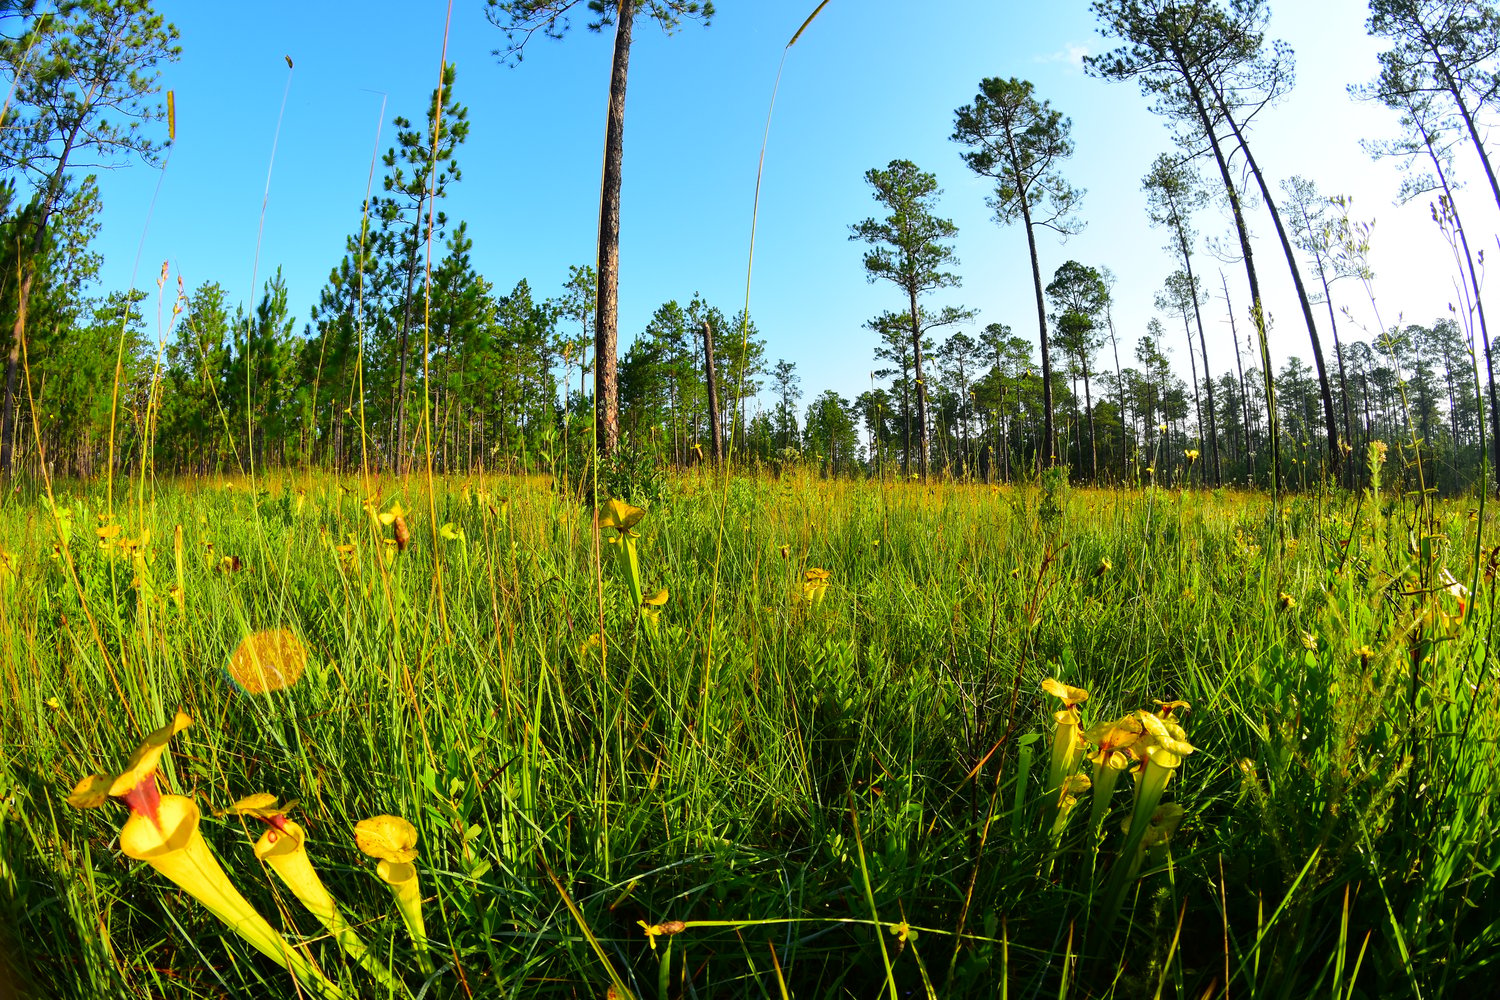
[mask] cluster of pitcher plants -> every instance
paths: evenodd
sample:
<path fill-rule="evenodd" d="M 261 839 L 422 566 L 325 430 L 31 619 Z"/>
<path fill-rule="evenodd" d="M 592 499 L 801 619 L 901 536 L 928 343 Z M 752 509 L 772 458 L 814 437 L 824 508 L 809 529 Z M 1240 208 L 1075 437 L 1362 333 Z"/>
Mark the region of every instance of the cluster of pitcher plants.
<path fill-rule="evenodd" d="M 303 952 L 276 930 L 236 888 L 210 850 L 200 830 L 202 811 L 192 797 L 162 792 L 158 772 L 172 736 L 191 726 L 191 719 L 180 710 L 169 723 L 146 736 L 118 774 L 95 773 L 79 781 L 66 801 L 73 807 L 98 809 L 114 798 L 125 805 L 130 814 L 119 833 L 120 851 L 131 859 L 144 862 L 186 892 L 253 947 L 288 970 L 307 989 L 330 1000 L 344 995 Z M 306 831 L 288 815 L 298 803 L 279 804 L 276 796 L 258 792 L 241 798 L 218 814 L 252 821 L 263 829 L 253 844 L 253 853 L 329 933 L 342 949 L 385 987 L 397 990 L 397 979 L 359 937 L 324 884 L 310 858 Z M 431 973 L 418 879 L 415 826 L 399 816 L 381 815 L 361 821 L 353 831 L 358 850 L 377 860 L 376 873 L 390 888 L 423 971 Z"/>

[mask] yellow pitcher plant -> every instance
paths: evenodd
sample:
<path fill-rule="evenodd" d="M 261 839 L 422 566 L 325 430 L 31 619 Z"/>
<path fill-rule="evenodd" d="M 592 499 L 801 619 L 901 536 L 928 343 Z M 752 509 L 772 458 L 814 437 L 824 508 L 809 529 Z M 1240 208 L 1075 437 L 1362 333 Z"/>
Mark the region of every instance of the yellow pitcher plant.
<path fill-rule="evenodd" d="M 642 618 L 646 625 L 654 628 L 658 623 L 659 618 L 669 599 L 669 592 L 667 588 L 662 588 L 654 594 L 646 597 L 640 607 Z"/>
<path fill-rule="evenodd" d="M 357 846 L 366 855 L 378 859 L 377 874 L 391 888 L 424 972 L 431 974 L 433 967 L 428 950 L 417 871 L 413 863 L 417 855 L 416 846 L 418 835 L 414 826 L 401 816 L 381 815 L 363 820 L 357 824 L 355 832 Z"/>
<path fill-rule="evenodd" d="M 800 594 L 803 601 L 812 607 L 816 607 L 824 600 L 830 584 L 830 570 L 818 567 L 809 567 L 804 571 Z"/>
<path fill-rule="evenodd" d="M 642 580 L 637 549 L 638 532 L 634 528 L 646 514 L 645 510 L 612 498 L 599 509 L 597 523 L 599 530 L 613 529 L 604 536 L 607 543 L 620 545 L 620 561 L 628 583 L 633 607 L 640 608 L 644 602 Z"/>
<path fill-rule="evenodd" d="M 1102 722 L 1092 726 L 1081 735 L 1084 741 L 1095 750 L 1087 756 L 1093 771 L 1093 795 L 1089 825 L 1092 837 L 1097 838 L 1105 820 L 1119 776 L 1130 768 L 1135 761 L 1129 750 L 1145 734 L 1145 727 L 1133 713 L 1116 720 Z"/>
<path fill-rule="evenodd" d="M 1063 701 L 1063 709 L 1054 713 L 1055 725 L 1052 741 L 1047 781 L 1043 791 L 1048 800 L 1047 814 L 1049 818 L 1055 811 L 1058 796 L 1066 779 L 1076 771 L 1082 758 L 1084 744 L 1081 735 L 1081 719 L 1077 707 L 1089 698 L 1088 690 L 1062 683 L 1050 677 L 1042 682 L 1042 691 Z"/>
<path fill-rule="evenodd" d="M 1182 702 L 1160 703 L 1158 713 L 1138 712 L 1136 716 L 1144 731 L 1128 750 L 1140 765 L 1135 771 L 1135 802 L 1131 815 L 1122 826 L 1126 837 L 1110 875 L 1103 912 L 1106 922 L 1117 914 L 1128 889 L 1138 875 L 1147 847 L 1165 845 L 1169 832 L 1162 836 L 1163 825 L 1169 818 L 1172 832 L 1180 824 L 1182 813 L 1171 811 L 1159 814 L 1162 797 L 1171 778 L 1185 757 L 1197 749 L 1187 742 L 1186 734 L 1173 715 L 1175 709 L 1188 707 Z M 1154 829 L 1156 835 L 1150 844 L 1145 842 Z"/>
<path fill-rule="evenodd" d="M 266 793 L 258 793 L 240 799 L 222 813 L 253 818 L 265 824 L 267 828 L 254 844 L 255 856 L 273 871 L 307 910 L 313 914 L 348 954 L 393 993 L 399 993 L 401 988 L 389 970 L 372 955 L 364 943 L 343 918 L 336 903 L 313 867 L 305 849 L 306 835 L 302 827 L 286 816 L 297 803 L 295 799 L 279 806 L 276 797 Z"/>
<path fill-rule="evenodd" d="M 201 813 L 195 802 L 186 796 L 160 794 L 156 773 L 171 737 L 192 724 L 190 718 L 179 710 L 171 722 L 145 737 L 120 774 L 93 774 L 78 783 L 66 801 L 76 808 L 99 808 L 111 797 L 121 799 L 132 812 L 119 834 L 120 848 L 127 857 L 145 862 L 196 899 L 227 926 L 268 957 L 282 965 L 307 988 L 327 1000 L 337 1000 L 344 995 L 256 911 L 231 883 L 199 832 Z"/>

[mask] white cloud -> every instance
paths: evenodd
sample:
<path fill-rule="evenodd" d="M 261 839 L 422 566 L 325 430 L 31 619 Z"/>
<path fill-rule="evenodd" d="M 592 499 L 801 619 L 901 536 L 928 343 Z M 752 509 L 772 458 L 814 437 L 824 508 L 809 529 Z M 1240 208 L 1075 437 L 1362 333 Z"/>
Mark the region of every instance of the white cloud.
<path fill-rule="evenodd" d="M 1076 69 L 1083 69 L 1083 58 L 1090 54 L 1089 48 L 1085 45 L 1074 43 L 1068 43 L 1056 52 L 1035 56 L 1034 61 L 1040 63 L 1068 63 Z"/>

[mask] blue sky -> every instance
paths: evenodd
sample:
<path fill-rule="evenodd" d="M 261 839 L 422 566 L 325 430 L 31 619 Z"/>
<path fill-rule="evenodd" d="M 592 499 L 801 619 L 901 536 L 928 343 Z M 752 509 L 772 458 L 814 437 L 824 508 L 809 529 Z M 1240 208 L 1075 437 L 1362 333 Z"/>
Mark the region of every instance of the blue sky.
<path fill-rule="evenodd" d="M 1085 0 L 956 0 L 927 4 L 878 0 L 833 0 L 788 57 L 766 154 L 751 305 L 770 358 L 796 361 L 809 395 L 828 386 L 850 397 L 868 387 L 874 341 L 863 321 L 902 302 L 894 286 L 868 284 L 847 227 L 878 210 L 861 175 L 896 158 L 909 159 L 940 177 L 942 212 L 957 221 L 960 288 L 934 299 L 978 309 L 978 323 L 1001 322 L 1036 340 L 1036 320 L 1023 230 L 996 227 L 984 202 L 990 186 L 965 168 L 950 136 L 954 109 L 970 101 L 984 76 L 1021 76 L 1073 120 L 1074 155 L 1064 172 L 1087 193 L 1080 210 L 1089 227 L 1065 245 L 1043 233 L 1038 241 L 1045 281 L 1068 258 L 1112 268 L 1118 276 L 1115 313 L 1124 358 L 1154 312 L 1152 298 L 1174 266 L 1147 220 L 1139 181 L 1170 139 L 1135 87 L 1088 78 L 1079 57 L 1106 48 Z M 247 302 L 279 265 L 301 323 L 357 224 L 374 151 L 394 142 L 393 115 L 421 119 L 439 70 L 445 3 L 264 3 L 248 5 L 159 0 L 157 6 L 182 32 L 183 58 L 162 74 L 176 94 L 178 140 L 164 173 L 135 165 L 104 176 L 103 287 L 130 284 L 138 246 L 143 246 L 135 284 L 150 288 L 165 260 L 190 288 L 213 279 Z M 742 303 L 756 166 L 772 84 L 785 44 L 815 0 L 723 0 L 711 28 L 689 24 L 671 38 L 642 21 L 632 56 L 625 137 L 620 324 L 623 350 L 659 304 L 700 293 L 732 315 Z M 556 295 L 570 265 L 593 260 L 611 37 L 586 32 L 581 19 L 562 43 L 536 37 L 519 69 L 506 68 L 491 54 L 505 39 L 484 17 L 481 0 L 457 0 L 448 45 L 472 128 L 446 210 L 470 225 L 476 268 L 503 291 L 525 277 L 539 297 Z M 1344 86 L 1371 78 L 1378 44 L 1365 36 L 1360 0 L 1273 1 L 1272 33 L 1297 50 L 1297 88 L 1252 133 L 1258 160 L 1272 179 L 1303 173 L 1327 192 L 1352 194 L 1356 217 L 1376 220 L 1373 257 L 1382 319 L 1427 322 L 1445 314 L 1453 292 L 1451 260 L 1423 202 L 1397 209 L 1398 170 L 1365 155 L 1358 140 L 1394 134 L 1391 113 L 1350 100 Z M 1306 335 L 1267 215 L 1252 220 L 1278 357 L 1306 351 Z M 1208 307 L 1210 361 L 1216 373 L 1234 364 L 1215 260 L 1200 255 L 1216 300 Z M 1460 195 L 1472 241 L 1488 245 L 1497 219 L 1486 192 L 1475 186 Z M 1348 282 L 1334 293 L 1368 327 L 1374 318 L 1363 290 Z M 1239 317 L 1247 305 L 1242 267 L 1224 264 Z M 1181 326 L 1166 320 L 1174 362 L 1187 375 Z M 270 156 L 288 73 L 284 55 L 296 61 L 273 164 Z M 1211 209 L 1198 219 L 1202 231 L 1229 235 L 1228 218 Z M 268 169 L 271 179 L 262 238 L 256 243 Z"/>

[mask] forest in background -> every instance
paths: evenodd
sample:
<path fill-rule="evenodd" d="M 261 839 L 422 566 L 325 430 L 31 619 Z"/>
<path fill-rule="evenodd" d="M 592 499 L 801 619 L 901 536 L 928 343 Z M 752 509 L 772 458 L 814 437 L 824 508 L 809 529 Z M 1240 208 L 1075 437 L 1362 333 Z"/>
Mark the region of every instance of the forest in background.
<path fill-rule="evenodd" d="M 0 296 L 9 330 L 0 460 L 7 468 L 86 477 L 115 469 L 198 474 L 269 466 L 406 469 L 430 452 L 436 470 L 543 469 L 591 449 L 600 379 L 615 374 L 619 429 L 634 450 L 677 467 L 712 458 L 715 437 L 740 465 L 812 464 L 830 475 L 944 475 L 998 482 L 1064 463 L 1078 481 L 1281 485 L 1307 488 L 1330 474 L 1356 486 L 1357 456 L 1372 439 L 1396 442 L 1424 459 L 1427 486 L 1457 493 L 1473 487 L 1498 435 L 1483 298 L 1482 237 L 1466 235 L 1452 199 L 1457 153 L 1475 153 L 1500 206 L 1482 129 L 1496 102 L 1500 17 L 1492 0 L 1372 0 L 1368 30 L 1392 42 L 1372 79 L 1350 84 L 1401 113 L 1401 135 L 1371 138 L 1371 152 L 1407 164 L 1402 199 L 1427 198 L 1454 252 L 1457 301 L 1449 316 L 1359 331 L 1340 308 L 1375 301 L 1366 255 L 1368 227 L 1309 179 L 1265 177 L 1254 160 L 1254 119 L 1292 87 L 1293 53 L 1265 36 L 1265 0 L 1101 0 L 1092 5 L 1114 49 L 1088 60 L 1092 74 L 1138 85 L 1179 138 L 1142 181 L 1151 209 L 1141 235 L 1166 241 L 1181 267 L 1163 278 L 1155 317 L 1142 332 L 1115 329 L 1108 260 L 1041 265 L 1036 233 L 1076 231 L 1086 217 L 1065 173 L 1074 150 L 1068 118 L 1016 77 L 982 80 L 973 103 L 951 112 L 967 166 L 994 181 L 995 220 L 1028 237 L 1037 295 L 1002 320 L 923 303 L 934 290 L 959 286 L 936 176 L 903 159 L 867 172 L 876 213 L 850 226 L 871 280 L 893 284 L 892 311 L 865 320 L 873 347 L 870 387 L 852 398 L 803 384 L 795 362 L 767 350 L 807 331 L 759 330 L 738 306 L 704 302 L 690 276 L 619 355 L 618 370 L 595 363 L 615 321 L 593 265 L 521 279 L 507 290 L 475 271 L 468 225 L 442 211 L 468 131 L 463 82 L 450 65 L 422 116 L 399 116 L 368 203 L 350 205 L 348 233 L 329 239 L 330 274 L 309 317 L 294 316 L 279 270 L 252 304 L 236 304 L 217 281 L 183 288 L 164 266 L 155 291 L 100 289 L 94 241 L 103 205 L 86 161 L 161 165 L 174 125 L 159 70 L 178 56 L 177 32 L 144 0 L 14 4 L 0 19 L 0 57 L 12 84 L 1 155 Z M 595 3 L 599 24 L 712 18 L 711 3 Z M 490 3 L 490 19 L 510 34 L 556 29 L 573 2 Z M 1302 301 L 1302 315 L 1265 317 L 1256 269 L 1290 268 Z M 1211 293 L 1232 304 L 1234 357 L 1209 355 L 1200 307 Z M 1280 367 L 1270 365 L 1271 346 L 1300 345 Z M 1252 219 L 1275 235 L 1252 241 Z"/>

